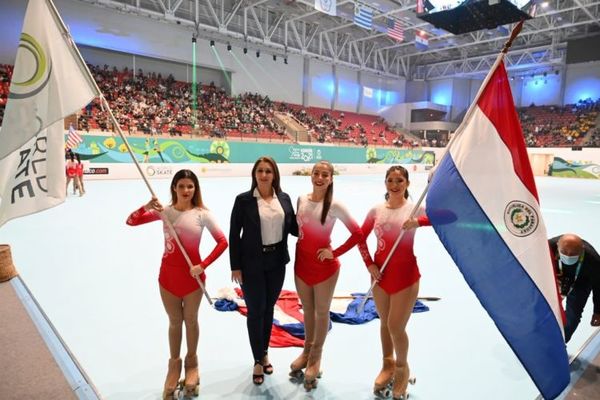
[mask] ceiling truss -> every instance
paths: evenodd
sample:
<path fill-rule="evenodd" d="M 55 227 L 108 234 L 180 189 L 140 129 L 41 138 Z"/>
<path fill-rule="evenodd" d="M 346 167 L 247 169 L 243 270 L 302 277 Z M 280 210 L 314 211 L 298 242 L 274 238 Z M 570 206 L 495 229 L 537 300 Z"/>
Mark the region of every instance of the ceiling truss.
<path fill-rule="evenodd" d="M 313 0 L 79 0 L 119 11 L 148 17 L 190 27 L 190 35 L 281 55 L 296 54 L 390 77 L 404 77 L 408 79 L 438 79 L 459 76 L 480 76 L 486 73 L 507 39 L 508 30 L 486 30 L 457 35 L 438 29 L 416 17 L 415 0 L 360 0 L 360 3 L 373 6 L 373 26 L 371 30 L 362 29 L 353 23 L 355 0 L 337 0 L 337 16 L 333 17 L 315 10 Z M 565 66 L 567 41 L 600 33 L 600 0 L 549 0 L 534 19 L 528 21 L 508 54 L 506 65 L 510 71 L 544 67 L 551 68 Z M 386 34 L 388 18 L 404 26 L 405 41 L 399 43 Z M 429 50 L 418 51 L 413 43 L 417 31 L 422 31 L 429 37 Z"/>

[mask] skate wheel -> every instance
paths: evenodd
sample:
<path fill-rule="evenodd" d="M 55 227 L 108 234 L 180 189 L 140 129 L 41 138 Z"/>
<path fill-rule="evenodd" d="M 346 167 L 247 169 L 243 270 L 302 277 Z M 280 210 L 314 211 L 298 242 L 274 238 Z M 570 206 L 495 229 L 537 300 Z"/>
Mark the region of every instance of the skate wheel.
<path fill-rule="evenodd" d="M 301 370 L 293 370 L 289 372 L 289 376 L 295 380 L 302 381 L 304 378 L 304 372 Z"/>
<path fill-rule="evenodd" d="M 392 392 L 391 389 L 386 387 L 387 388 L 377 389 L 379 390 L 374 390 L 374 395 L 379 398 L 389 398 L 392 396 Z"/>

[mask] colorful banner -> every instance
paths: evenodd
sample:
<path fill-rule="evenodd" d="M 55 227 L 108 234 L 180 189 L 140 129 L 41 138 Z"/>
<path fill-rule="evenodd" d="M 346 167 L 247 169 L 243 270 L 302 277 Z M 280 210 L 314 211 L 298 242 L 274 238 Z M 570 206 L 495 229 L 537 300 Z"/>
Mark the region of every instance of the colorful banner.
<path fill-rule="evenodd" d="M 600 179 L 600 165 L 591 163 L 584 163 L 576 161 L 568 161 L 559 157 L 555 157 L 548 172 L 548 176 L 569 177 L 574 177 L 592 179 Z"/>
<path fill-rule="evenodd" d="M 302 163 L 311 164 L 320 160 L 327 160 L 334 163 L 365 164 L 381 163 L 392 164 L 424 164 L 433 165 L 436 156 L 433 152 L 414 149 L 398 149 L 367 147 L 351 147 L 307 145 L 288 143 L 274 143 L 230 141 L 220 139 L 212 140 L 195 140 L 160 138 L 128 137 L 128 141 L 138 161 L 142 163 L 252 163 L 261 155 L 269 155 L 279 163 Z M 83 141 L 73 151 L 80 154 L 81 159 L 94 163 L 131 163 L 132 161 L 122 140 L 118 137 L 94 135 L 82 135 Z"/>

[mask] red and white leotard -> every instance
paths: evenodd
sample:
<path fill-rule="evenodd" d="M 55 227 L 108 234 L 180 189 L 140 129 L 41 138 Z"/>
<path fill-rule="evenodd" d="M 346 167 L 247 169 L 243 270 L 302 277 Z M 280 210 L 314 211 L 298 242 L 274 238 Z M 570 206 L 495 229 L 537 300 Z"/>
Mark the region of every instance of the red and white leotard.
<path fill-rule="evenodd" d="M 66 166 L 66 173 L 67 177 L 73 178 L 77 176 L 77 163 L 73 161 L 67 161 Z"/>
<path fill-rule="evenodd" d="M 224 252 L 228 245 L 225 237 L 209 211 L 205 209 L 197 208 L 185 211 L 179 211 L 168 205 L 163 212 L 164 217 L 169 218 L 181 242 L 193 265 L 200 265 L 205 269 Z M 191 276 L 189 267 L 167 224 L 163 222 L 165 245 L 159 276 L 159 283 L 165 289 L 178 297 L 183 297 L 199 288 L 198 282 Z M 127 224 L 132 226 L 139 225 L 161 219 L 160 214 L 154 210 L 146 210 L 142 207 L 130 215 L 127 220 Z M 215 248 L 203 261 L 199 253 L 199 249 L 202 233 L 204 226 L 208 229 L 216 242 Z M 205 274 L 203 273 L 200 278 L 205 282 Z"/>
<path fill-rule="evenodd" d="M 367 267 L 374 263 L 381 268 L 400 233 L 402 226 L 409 216 L 414 206 L 411 202 L 407 202 L 397 209 L 391 209 L 384 203 L 373 208 L 369 212 L 363 224 L 362 229 L 365 240 L 359 244 L 361 255 Z M 420 275 L 413 249 L 415 229 L 405 230 L 402 238 L 382 275 L 378 285 L 390 295 L 400 291 L 419 281 Z M 370 255 L 366 243 L 366 239 L 373 229 L 377 239 L 377 248 L 373 260 Z M 423 207 L 419 207 L 416 216 L 420 226 L 431 225 L 426 215 Z"/>
<path fill-rule="evenodd" d="M 77 163 L 76 168 L 76 174 L 78 177 L 82 177 L 83 175 L 84 167 L 82 163 Z"/>
<path fill-rule="evenodd" d="M 323 201 L 315 202 L 308 199 L 308 195 L 304 195 L 298 198 L 297 217 L 299 233 L 296 249 L 295 268 L 295 274 L 309 286 L 313 286 L 328 279 L 339 269 L 340 263 L 337 258 L 346 252 L 362 240 L 362 230 L 343 205 L 333 199 L 324 224 L 320 222 L 323 205 Z M 334 258 L 320 261 L 317 256 L 317 251 L 322 248 L 331 248 L 331 233 L 337 219 L 341 220 L 352 234 L 341 246 L 332 251 Z"/>

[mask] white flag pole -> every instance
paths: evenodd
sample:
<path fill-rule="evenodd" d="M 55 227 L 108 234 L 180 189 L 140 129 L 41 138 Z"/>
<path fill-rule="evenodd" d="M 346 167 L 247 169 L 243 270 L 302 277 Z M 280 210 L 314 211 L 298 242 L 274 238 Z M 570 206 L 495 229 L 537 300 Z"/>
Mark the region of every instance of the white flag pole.
<path fill-rule="evenodd" d="M 449 142 L 446 146 L 438 163 L 442 161 L 447 155 L 451 147 L 466 125 L 466 121 L 469 121 L 471 116 L 474 112 L 478 101 L 497 67 L 503 60 L 514 40 L 520 32 L 525 20 L 521 20 L 512 30 L 511 35 L 501 51 L 480 87 L 479 90 L 464 117 L 462 122 L 457 129 Z M 405 232 L 402 228 L 394 244 L 381 267 L 380 272 L 382 275 Z M 431 178 L 430 175 L 426 186 L 412 210 L 408 218 L 413 219 L 430 186 Z M 363 312 L 366 302 L 371 295 L 377 281 L 373 280 L 369 290 L 361 302 L 357 310 L 359 314 Z"/>
<path fill-rule="evenodd" d="M 123 141 L 136 167 L 150 192 L 152 197 L 157 198 L 155 193 L 134 155 L 132 150 L 119 125 L 106 99 L 99 88 L 97 84 L 73 40 L 66 26 L 52 1 L 53 0 L 46 0 L 52 14 L 63 31 L 63 34 L 68 42 L 70 48 L 73 52 L 84 75 L 89 81 L 92 86 L 96 91 L 112 122 L 114 128 L 118 133 L 120 137 Z M 160 217 L 166 224 L 174 238 L 186 261 L 190 269 L 194 267 L 178 236 L 171 222 L 162 212 Z M 199 277 L 195 277 L 204 295 L 211 306 L 213 306 L 213 301 L 207 292 L 203 283 Z"/>

